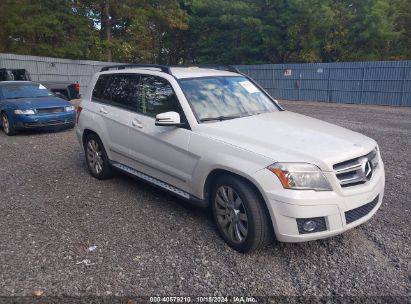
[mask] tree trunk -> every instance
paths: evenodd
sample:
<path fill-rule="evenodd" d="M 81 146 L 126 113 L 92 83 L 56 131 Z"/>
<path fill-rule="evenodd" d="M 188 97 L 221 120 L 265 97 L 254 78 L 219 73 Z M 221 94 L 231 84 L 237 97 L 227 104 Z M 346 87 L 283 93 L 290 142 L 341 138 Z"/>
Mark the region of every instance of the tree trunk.
<path fill-rule="evenodd" d="M 106 48 L 107 60 L 112 63 L 112 49 L 110 45 L 111 40 L 112 36 L 111 31 L 110 8 L 110 0 L 107 0 L 102 3 L 101 4 L 101 26 L 102 26 L 101 30 L 103 38 L 107 42 L 108 46 Z"/>

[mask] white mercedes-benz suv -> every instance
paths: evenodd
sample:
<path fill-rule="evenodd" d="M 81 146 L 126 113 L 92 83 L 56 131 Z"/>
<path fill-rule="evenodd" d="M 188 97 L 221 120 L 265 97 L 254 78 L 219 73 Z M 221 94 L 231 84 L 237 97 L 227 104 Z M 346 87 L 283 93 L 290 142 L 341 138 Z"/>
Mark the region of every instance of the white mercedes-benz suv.
<path fill-rule="evenodd" d="M 104 179 L 111 177 L 113 169 L 117 169 L 174 194 L 199 206 L 210 207 L 220 234 L 229 246 L 241 252 L 247 252 L 261 247 L 274 239 L 284 242 L 299 242 L 320 239 L 339 234 L 369 220 L 380 206 L 383 198 L 385 179 L 383 164 L 377 143 L 364 135 L 309 117 L 286 111 L 257 84 L 234 68 L 221 66 L 173 67 L 158 65 L 126 65 L 105 67 L 93 77 L 77 111 L 77 135 L 84 150 L 89 171 L 95 178 Z"/>

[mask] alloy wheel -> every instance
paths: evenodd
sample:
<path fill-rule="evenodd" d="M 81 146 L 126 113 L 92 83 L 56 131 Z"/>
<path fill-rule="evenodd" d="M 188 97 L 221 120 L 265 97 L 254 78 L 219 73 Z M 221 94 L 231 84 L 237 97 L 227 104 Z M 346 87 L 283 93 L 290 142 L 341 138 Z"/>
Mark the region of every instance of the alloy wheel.
<path fill-rule="evenodd" d="M 10 130 L 10 127 L 9 122 L 7 116 L 3 114 L 2 117 L 2 123 L 3 129 L 6 134 L 8 134 Z"/>
<path fill-rule="evenodd" d="M 101 173 L 103 169 L 103 163 L 102 152 L 98 142 L 93 139 L 92 139 L 88 142 L 87 147 L 87 157 L 88 163 L 91 169 L 97 175 Z"/>
<path fill-rule="evenodd" d="M 228 186 L 222 186 L 217 189 L 214 200 L 214 205 L 218 224 L 225 235 L 227 237 L 234 243 L 242 243 L 246 239 L 248 232 L 248 217 L 242 200 L 235 190 Z"/>

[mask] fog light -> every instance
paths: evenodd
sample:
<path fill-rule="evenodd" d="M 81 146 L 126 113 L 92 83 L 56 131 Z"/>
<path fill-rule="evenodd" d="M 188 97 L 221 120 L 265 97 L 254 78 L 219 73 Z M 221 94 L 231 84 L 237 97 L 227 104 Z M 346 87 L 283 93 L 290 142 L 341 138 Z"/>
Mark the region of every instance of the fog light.
<path fill-rule="evenodd" d="M 303 227 L 304 231 L 309 232 L 310 232 L 314 231 L 317 225 L 315 224 L 317 223 L 311 220 L 308 221 L 306 221 L 303 225 Z"/>
<path fill-rule="evenodd" d="M 315 232 L 326 231 L 327 229 L 326 220 L 325 222 L 325 217 L 317 217 L 313 218 L 300 218 L 296 219 L 298 230 L 300 234 L 315 233 Z"/>

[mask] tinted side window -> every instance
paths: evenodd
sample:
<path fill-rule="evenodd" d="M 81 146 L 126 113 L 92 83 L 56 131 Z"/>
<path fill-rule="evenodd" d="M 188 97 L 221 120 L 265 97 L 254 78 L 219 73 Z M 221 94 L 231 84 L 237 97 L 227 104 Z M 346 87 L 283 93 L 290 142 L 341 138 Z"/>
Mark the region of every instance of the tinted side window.
<path fill-rule="evenodd" d="M 139 100 L 138 111 L 146 115 L 154 117 L 158 114 L 163 112 L 174 111 L 179 112 L 181 116 L 181 114 L 179 110 L 179 106 L 177 98 L 171 86 L 168 81 L 160 77 L 148 75 L 142 75 L 141 80 L 141 94 Z"/>
<path fill-rule="evenodd" d="M 96 101 L 103 101 L 104 91 L 106 87 L 108 79 L 110 78 L 110 75 L 100 75 L 96 83 L 92 93 L 92 99 Z"/>
<path fill-rule="evenodd" d="M 135 111 L 137 110 L 138 99 L 139 81 L 139 75 L 133 74 L 114 74 L 110 75 L 103 75 L 99 77 L 108 76 L 107 79 L 102 78 L 99 84 L 100 78 L 97 82 L 94 90 L 93 91 L 93 98 L 97 101 L 105 103 L 130 110 Z"/>

